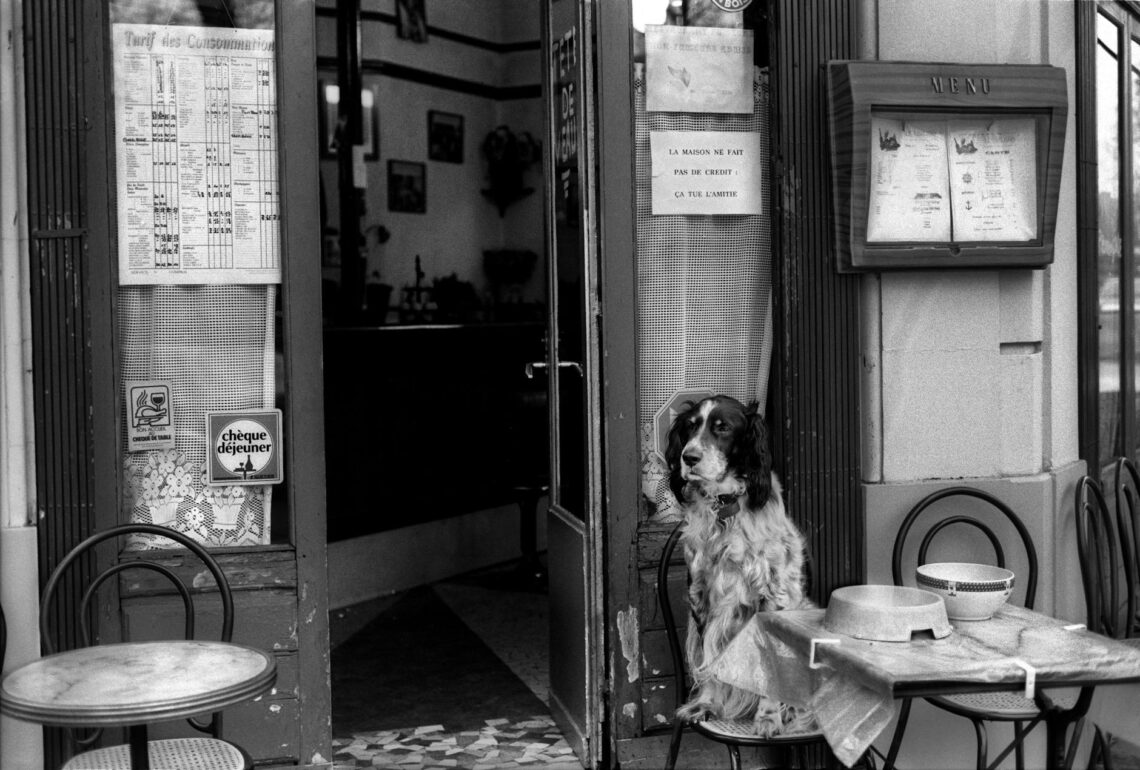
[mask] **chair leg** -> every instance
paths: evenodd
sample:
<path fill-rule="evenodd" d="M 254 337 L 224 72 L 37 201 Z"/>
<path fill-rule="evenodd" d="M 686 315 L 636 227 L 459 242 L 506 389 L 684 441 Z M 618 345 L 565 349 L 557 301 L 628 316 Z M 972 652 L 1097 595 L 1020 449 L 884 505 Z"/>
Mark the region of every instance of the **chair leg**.
<path fill-rule="evenodd" d="M 675 764 L 678 757 L 682 734 L 684 727 L 684 721 L 679 717 L 674 716 L 673 728 L 665 770 L 674 770 Z"/>
<path fill-rule="evenodd" d="M 976 766 L 977 770 L 986 770 L 988 749 L 987 742 L 987 732 L 984 722 L 977 720 L 972 720 L 975 729 L 977 741 L 977 753 Z"/>
<path fill-rule="evenodd" d="M 741 758 L 740 756 L 739 749 L 736 745 L 726 744 L 730 757 L 730 766 L 731 770 L 742 770 Z"/>
<path fill-rule="evenodd" d="M 1015 766 L 1016 770 L 1024 770 L 1025 766 L 1024 761 L 1024 741 L 1018 739 L 1015 746 Z M 1021 720 L 1014 720 L 1015 736 L 1021 732 L 1023 723 Z"/>
<path fill-rule="evenodd" d="M 896 770 L 894 765 L 909 718 L 912 702 L 910 698 L 903 699 L 899 711 L 899 715 L 894 734 L 886 757 L 884 761 L 884 770 Z"/>
<path fill-rule="evenodd" d="M 1114 766 L 1110 744 L 1110 734 L 1104 733 L 1098 727 L 1097 732 L 1097 741 L 1100 743 L 1102 760 L 1105 770 L 1114 770 Z"/>

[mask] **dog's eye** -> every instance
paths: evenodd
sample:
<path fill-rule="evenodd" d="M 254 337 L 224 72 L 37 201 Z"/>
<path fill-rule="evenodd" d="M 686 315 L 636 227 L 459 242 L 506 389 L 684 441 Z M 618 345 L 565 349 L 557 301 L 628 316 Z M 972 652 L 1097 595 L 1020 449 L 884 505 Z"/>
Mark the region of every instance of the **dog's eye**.
<path fill-rule="evenodd" d="M 728 432 L 730 429 L 728 425 L 725 421 L 721 420 L 717 420 L 713 425 L 713 429 L 715 432 L 722 433 Z"/>

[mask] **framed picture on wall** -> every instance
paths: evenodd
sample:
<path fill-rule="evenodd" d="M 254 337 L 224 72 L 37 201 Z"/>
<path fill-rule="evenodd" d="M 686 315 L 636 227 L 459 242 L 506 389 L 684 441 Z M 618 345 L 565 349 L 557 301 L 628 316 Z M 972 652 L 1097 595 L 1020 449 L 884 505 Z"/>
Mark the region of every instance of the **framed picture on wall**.
<path fill-rule="evenodd" d="M 425 8 L 425 0 L 396 0 L 397 32 L 399 38 L 421 43 L 426 42 L 428 38 Z"/>
<path fill-rule="evenodd" d="M 319 81 L 318 92 L 320 104 L 320 136 L 321 156 L 327 158 L 335 158 L 339 147 L 343 142 L 339 113 L 340 89 L 336 83 L 328 81 Z M 375 160 L 379 159 L 378 109 L 377 98 L 372 88 L 366 87 L 361 90 L 361 102 L 362 140 L 365 160 Z"/>
<path fill-rule="evenodd" d="M 432 110 L 428 114 L 428 135 L 429 159 L 453 163 L 463 163 L 463 116 L 456 114 Z"/>
<path fill-rule="evenodd" d="M 388 210 L 395 212 L 412 213 L 426 213 L 426 175 L 424 163 L 398 160 L 388 160 Z"/>

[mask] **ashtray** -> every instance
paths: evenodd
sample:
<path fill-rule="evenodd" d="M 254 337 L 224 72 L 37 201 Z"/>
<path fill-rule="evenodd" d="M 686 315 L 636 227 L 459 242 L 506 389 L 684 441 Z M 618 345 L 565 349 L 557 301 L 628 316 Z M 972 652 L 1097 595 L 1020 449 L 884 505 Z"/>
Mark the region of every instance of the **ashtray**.
<path fill-rule="evenodd" d="M 914 633 L 929 632 L 936 638 L 942 638 L 950 634 L 952 629 L 947 616 L 945 604 L 941 597 L 931 592 L 914 588 L 889 585 L 858 585 L 834 589 L 824 616 L 823 625 L 826 630 L 860 639 L 880 641 L 910 641 Z"/>

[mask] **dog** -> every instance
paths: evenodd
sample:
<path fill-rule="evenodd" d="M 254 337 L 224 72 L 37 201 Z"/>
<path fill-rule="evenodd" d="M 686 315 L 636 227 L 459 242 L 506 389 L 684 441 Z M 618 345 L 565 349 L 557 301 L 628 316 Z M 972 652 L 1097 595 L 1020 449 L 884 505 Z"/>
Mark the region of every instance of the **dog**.
<path fill-rule="evenodd" d="M 669 432 L 666 453 L 670 486 L 682 509 L 686 522 L 681 539 L 689 572 L 689 617 L 686 653 L 693 684 L 690 700 L 678 709 L 678 716 L 686 719 L 717 718 L 753 721 L 756 733 L 766 737 L 812 731 L 817 727 L 810 711 L 719 682 L 708 673 L 705 663 L 711 663 L 757 612 L 813 607 L 805 595 L 804 538 L 787 516 L 778 479 L 773 470 L 767 427 L 755 401 L 746 407 L 734 398 L 719 394 L 688 405 L 675 419 Z"/>

